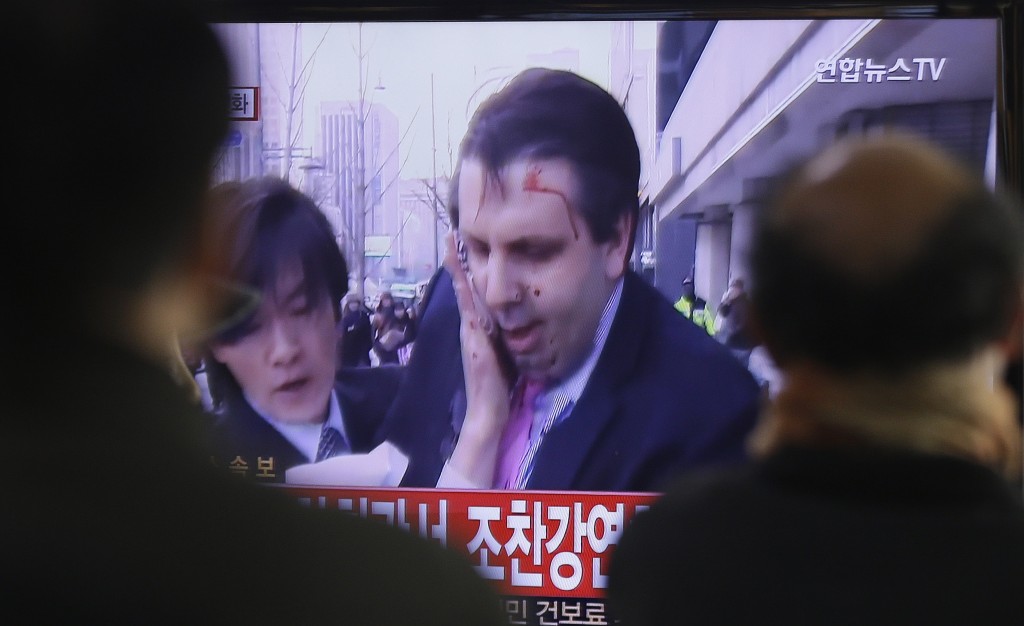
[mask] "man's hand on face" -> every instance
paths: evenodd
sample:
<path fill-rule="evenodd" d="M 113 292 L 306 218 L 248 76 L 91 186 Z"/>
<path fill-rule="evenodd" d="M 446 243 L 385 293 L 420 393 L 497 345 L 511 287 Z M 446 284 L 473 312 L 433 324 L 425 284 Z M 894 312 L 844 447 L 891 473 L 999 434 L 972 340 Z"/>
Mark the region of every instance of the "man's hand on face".
<path fill-rule="evenodd" d="M 454 233 L 449 233 L 446 239 L 445 266 L 452 277 L 461 319 L 460 336 L 467 403 L 467 411 L 458 442 L 449 462 L 463 477 L 484 488 L 491 486 L 499 452 L 498 446 L 509 415 L 509 395 L 512 382 L 509 369 L 502 359 L 497 327 L 476 294 L 471 279 L 458 258 Z"/>

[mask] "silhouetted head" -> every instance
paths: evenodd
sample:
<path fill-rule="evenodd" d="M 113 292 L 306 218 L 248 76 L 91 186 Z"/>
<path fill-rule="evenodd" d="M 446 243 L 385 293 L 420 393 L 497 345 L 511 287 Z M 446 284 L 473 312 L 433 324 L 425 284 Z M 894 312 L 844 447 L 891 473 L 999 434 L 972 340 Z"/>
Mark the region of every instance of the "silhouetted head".
<path fill-rule="evenodd" d="M 17 0 L 5 5 L 1 40 L 8 63 L 7 79 L 19 95 L 17 122 L 9 125 L 5 138 L 15 156 L 8 165 L 8 178 L 14 187 L 10 197 L 22 199 L 9 207 L 1 247 L 31 270 L 9 273 L 8 297 L 19 306 L 6 314 L 27 327 L 55 322 L 63 328 L 88 323 L 122 324 L 111 311 L 96 309 L 136 295 L 159 277 L 198 257 L 203 198 L 214 157 L 226 135 L 229 71 L 226 56 L 210 27 L 184 2 L 141 3 L 124 0 Z"/>
<path fill-rule="evenodd" d="M 865 370 L 901 371 L 930 363 L 960 359 L 1005 335 L 1021 303 L 1023 229 L 1019 208 L 990 191 L 966 168 L 930 144 L 903 134 L 839 142 L 796 170 L 763 215 L 752 248 L 753 303 L 761 327 L 778 362 L 809 361 L 836 371 Z"/>

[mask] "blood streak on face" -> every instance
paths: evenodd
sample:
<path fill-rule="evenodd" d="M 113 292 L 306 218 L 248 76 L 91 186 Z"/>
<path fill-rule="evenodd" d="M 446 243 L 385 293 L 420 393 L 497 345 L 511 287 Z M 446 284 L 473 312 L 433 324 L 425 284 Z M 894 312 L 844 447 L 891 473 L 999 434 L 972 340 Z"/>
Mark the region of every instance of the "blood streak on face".
<path fill-rule="evenodd" d="M 563 191 L 543 186 L 539 179 L 542 168 L 537 164 L 533 164 L 524 177 L 523 190 L 526 191 L 555 194 L 561 198 L 565 206 L 567 216 L 569 219 L 575 239 L 579 240 L 579 231 L 574 217 L 571 203 L 567 196 Z M 536 290 L 535 296 L 539 295 L 539 290 Z"/>
<path fill-rule="evenodd" d="M 599 243 L 594 241 L 569 199 L 575 197 L 579 184 L 571 163 L 561 159 L 516 160 L 501 170 L 505 184 L 480 161 L 470 159 L 462 164 L 458 186 L 461 217 L 459 231 L 467 253 L 467 265 L 482 305 L 493 318 L 498 337 L 520 373 L 536 378 L 562 379 L 581 363 L 590 352 L 601 315 L 623 270 L 626 238 L 622 236 Z"/>

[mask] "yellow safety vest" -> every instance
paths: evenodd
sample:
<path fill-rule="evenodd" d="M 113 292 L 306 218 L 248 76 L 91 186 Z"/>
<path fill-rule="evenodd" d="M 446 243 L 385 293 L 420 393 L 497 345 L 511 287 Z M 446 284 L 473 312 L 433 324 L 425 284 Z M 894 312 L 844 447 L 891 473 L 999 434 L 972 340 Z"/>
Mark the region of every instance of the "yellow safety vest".
<path fill-rule="evenodd" d="M 709 335 L 714 336 L 715 333 L 713 315 L 705 308 L 694 310 L 692 302 L 681 296 L 674 305 L 675 309 L 679 311 L 685 317 L 704 329 Z"/>

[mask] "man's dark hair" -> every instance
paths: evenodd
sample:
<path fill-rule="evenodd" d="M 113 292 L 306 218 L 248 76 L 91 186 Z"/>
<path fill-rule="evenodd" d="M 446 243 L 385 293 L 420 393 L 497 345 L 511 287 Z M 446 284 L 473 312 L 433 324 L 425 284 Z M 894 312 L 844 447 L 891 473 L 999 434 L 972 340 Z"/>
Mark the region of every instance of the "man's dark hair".
<path fill-rule="evenodd" d="M 924 235 L 915 255 L 869 276 L 853 272 L 814 246 L 813 233 L 773 219 L 774 204 L 763 213 L 752 244 L 751 261 L 753 289 L 751 299 L 761 326 L 779 361 L 807 358 L 840 372 L 867 368 L 896 373 L 921 365 L 966 357 L 986 343 L 1005 336 L 1021 296 L 1024 231 L 1019 208 L 1004 197 L 994 194 L 980 185 L 953 198 Z"/>
<path fill-rule="evenodd" d="M 215 187 L 210 194 L 210 206 L 214 237 L 224 248 L 224 265 L 217 273 L 225 282 L 256 291 L 264 298 L 276 296 L 275 291 L 280 272 L 300 266 L 306 299 L 311 306 L 326 298 L 330 300 L 336 321 L 340 319 L 340 303 L 348 289 L 348 272 L 346 263 L 336 242 L 329 222 L 313 201 L 281 179 L 266 177 L 240 182 L 225 182 Z M 210 386 L 215 406 L 241 398 L 241 389 L 227 367 L 208 354 L 207 364 Z M 230 344 L 239 341 L 251 332 L 254 311 L 219 329 L 211 341 Z"/>
<path fill-rule="evenodd" d="M 486 100 L 475 113 L 460 147 L 459 159 L 450 192 L 449 209 L 454 224 L 458 225 L 458 180 L 462 162 L 468 159 L 478 159 L 491 177 L 499 178 L 500 170 L 513 161 L 524 158 L 539 159 L 564 158 L 570 162 L 579 184 L 578 197 L 572 199 L 588 226 L 593 241 L 606 242 L 613 236 L 616 222 L 624 214 L 632 215 L 634 225 L 639 208 L 638 195 L 640 169 L 639 150 L 633 130 L 623 109 L 609 93 L 594 83 L 569 71 L 533 68 L 518 74 L 509 84 Z"/>
<path fill-rule="evenodd" d="M 291 269 L 297 262 L 301 270 L 305 295 L 310 303 L 319 302 L 325 297 L 330 300 L 336 319 L 339 315 L 340 302 L 348 291 L 348 269 L 328 220 L 311 199 L 281 179 L 266 177 L 242 182 L 223 183 L 212 190 L 210 202 L 216 240 L 224 247 L 226 267 L 220 272 L 227 282 L 257 291 L 264 297 L 273 297 L 280 272 Z M 231 343 L 244 336 L 250 316 L 220 330 L 215 340 Z"/>
<path fill-rule="evenodd" d="M 164 265 L 193 255 L 199 239 L 202 194 L 207 190 L 213 157 L 226 136 L 229 65 L 219 42 L 195 5 L 171 1 L 154 13 L 146 3 L 126 0 L 16 0 L 4 8 L 3 44 L 9 63 L 7 81 L 14 88 L 19 105 L 15 122 L 9 125 L 7 139 L 14 155 L 11 175 L 19 202 L 9 203 L 3 245 L 9 256 L 27 264 L 28 271 L 11 272 L 20 323 L 31 323 L 50 309 L 68 312 L 59 324 L 75 324 L 81 309 L 112 293 L 132 293 L 147 285 Z"/>

